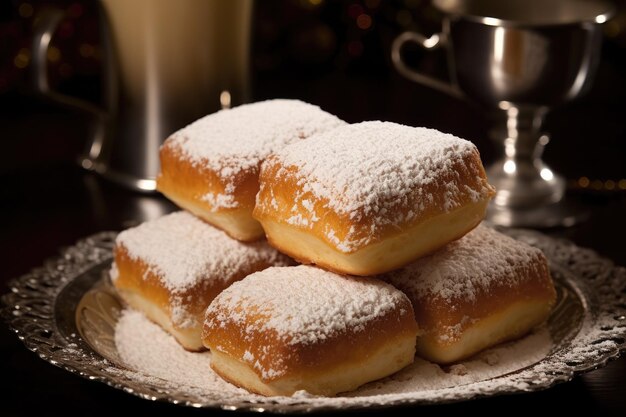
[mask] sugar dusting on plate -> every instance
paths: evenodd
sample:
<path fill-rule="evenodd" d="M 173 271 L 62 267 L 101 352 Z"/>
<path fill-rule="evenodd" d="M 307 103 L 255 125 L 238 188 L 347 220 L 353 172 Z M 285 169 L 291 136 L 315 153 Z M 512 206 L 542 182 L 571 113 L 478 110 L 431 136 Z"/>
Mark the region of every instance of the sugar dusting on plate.
<path fill-rule="evenodd" d="M 246 392 L 224 381 L 210 369 L 210 352 L 204 352 L 197 353 L 186 351 L 174 338 L 148 319 L 140 312 L 128 309 L 121 315 L 116 327 L 115 338 L 118 353 L 127 366 L 143 373 L 147 376 L 160 378 L 175 384 L 209 390 L 239 391 Z"/>
<path fill-rule="evenodd" d="M 291 397 L 272 397 L 273 401 L 284 404 L 309 402 L 316 406 L 342 407 L 357 403 L 361 405 L 371 400 L 372 405 L 378 403 L 384 397 L 387 401 L 433 397 L 442 393 L 463 391 L 472 392 L 491 384 L 503 384 L 499 377 L 527 367 L 540 361 L 548 354 L 553 345 L 547 328 L 539 328 L 533 333 L 518 341 L 490 349 L 469 360 L 447 367 L 442 367 L 418 358 L 414 364 L 387 378 L 367 384 L 355 391 L 331 398 L 312 396 L 300 391 Z M 219 396 L 225 401 L 248 401 L 252 402 L 267 401 L 265 397 L 251 394 L 224 381 L 210 369 L 211 352 L 196 353 L 187 352 L 168 334 L 140 313 L 132 310 L 124 310 L 115 329 L 115 339 L 119 355 L 125 366 L 133 370 L 127 372 L 127 376 L 140 382 L 152 382 L 160 380 L 174 389 L 198 396 L 214 397 Z"/>

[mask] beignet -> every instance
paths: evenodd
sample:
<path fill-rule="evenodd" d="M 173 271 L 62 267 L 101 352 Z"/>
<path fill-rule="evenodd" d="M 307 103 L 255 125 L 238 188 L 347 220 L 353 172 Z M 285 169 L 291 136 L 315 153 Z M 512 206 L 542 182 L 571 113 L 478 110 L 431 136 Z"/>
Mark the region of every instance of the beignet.
<path fill-rule="evenodd" d="M 373 275 L 399 268 L 418 258 L 434 251 L 471 230 L 483 219 L 487 204 L 494 194 L 494 189 L 488 184 L 478 151 L 472 143 L 431 129 L 410 127 L 388 122 L 363 122 L 334 129 L 318 135 L 312 140 L 295 143 L 280 150 L 263 163 L 254 216 L 263 225 L 270 244 L 303 263 L 312 263 L 336 272 L 357 275 Z"/>
<path fill-rule="evenodd" d="M 212 353 L 212 368 L 225 379 L 250 391 L 265 395 L 291 395 L 300 389 L 316 395 L 333 395 L 339 392 L 352 390 L 365 383 L 391 374 L 413 362 L 417 328 L 409 301 L 405 295 L 388 284 L 374 278 L 346 277 L 314 267 L 303 266 L 270 268 L 254 274 L 235 284 L 215 298 L 207 310 L 202 340 Z"/>

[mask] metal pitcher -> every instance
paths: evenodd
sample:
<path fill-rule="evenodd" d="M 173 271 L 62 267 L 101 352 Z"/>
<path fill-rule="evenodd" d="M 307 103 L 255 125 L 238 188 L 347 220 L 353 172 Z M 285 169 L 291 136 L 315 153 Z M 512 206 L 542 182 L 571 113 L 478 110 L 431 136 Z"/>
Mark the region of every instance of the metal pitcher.
<path fill-rule="evenodd" d="M 104 72 L 104 108 L 52 91 L 46 75 L 46 55 L 52 36 L 65 13 L 56 9 L 48 9 L 39 16 L 34 39 L 33 54 L 34 86 L 36 90 L 62 104 L 82 111 L 93 118 L 95 129 L 80 160 L 82 166 L 133 189 L 147 191 L 155 190 L 155 179 L 159 169 L 158 151 L 161 144 L 171 133 L 200 117 L 223 108 L 248 101 L 249 87 L 249 52 L 252 0 L 100 0 L 98 4 L 101 20 Z"/>

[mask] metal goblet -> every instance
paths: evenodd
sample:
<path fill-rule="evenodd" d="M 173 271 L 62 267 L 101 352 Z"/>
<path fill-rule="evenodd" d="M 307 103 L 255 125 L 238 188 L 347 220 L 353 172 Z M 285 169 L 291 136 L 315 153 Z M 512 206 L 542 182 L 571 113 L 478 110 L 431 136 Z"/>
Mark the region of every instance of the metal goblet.
<path fill-rule="evenodd" d="M 498 190 L 488 212 L 488 221 L 507 226 L 547 227 L 573 224 L 580 218 L 579 213 L 564 201 L 565 181 L 542 161 L 542 152 L 549 139 L 543 128 L 544 119 L 550 108 L 578 97 L 590 86 L 598 63 L 602 37 L 600 25 L 614 12 L 612 5 L 604 1 L 558 0 L 434 0 L 434 6 L 444 13 L 442 32 L 427 38 L 415 32 L 406 32 L 397 37 L 392 46 L 392 61 L 400 73 L 410 79 L 452 95 L 478 104 L 490 114 L 495 114 L 496 121 L 491 133 L 492 139 L 503 146 L 503 156 L 487 169 L 489 180 Z M 407 67 L 402 58 L 401 49 L 406 42 L 414 42 L 426 49 L 446 48 L 450 82 L 440 80 Z"/>

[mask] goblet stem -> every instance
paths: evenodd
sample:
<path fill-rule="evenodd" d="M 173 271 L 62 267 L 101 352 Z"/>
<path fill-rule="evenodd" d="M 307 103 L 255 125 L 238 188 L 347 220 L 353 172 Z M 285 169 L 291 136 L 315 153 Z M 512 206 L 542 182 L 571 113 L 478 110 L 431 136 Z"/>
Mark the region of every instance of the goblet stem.
<path fill-rule="evenodd" d="M 548 143 L 549 139 L 547 135 L 542 133 L 542 127 L 547 108 L 538 106 L 518 106 L 504 101 L 500 106 L 503 111 L 505 117 L 501 117 L 491 135 L 497 144 L 504 147 L 504 155 L 487 169 L 487 173 L 490 181 L 496 188 L 497 192 L 492 204 L 498 207 L 514 210 L 535 208 L 552 203 L 558 202 L 563 197 L 565 189 L 565 182 L 563 178 L 551 170 L 541 159 L 544 146 Z"/>

